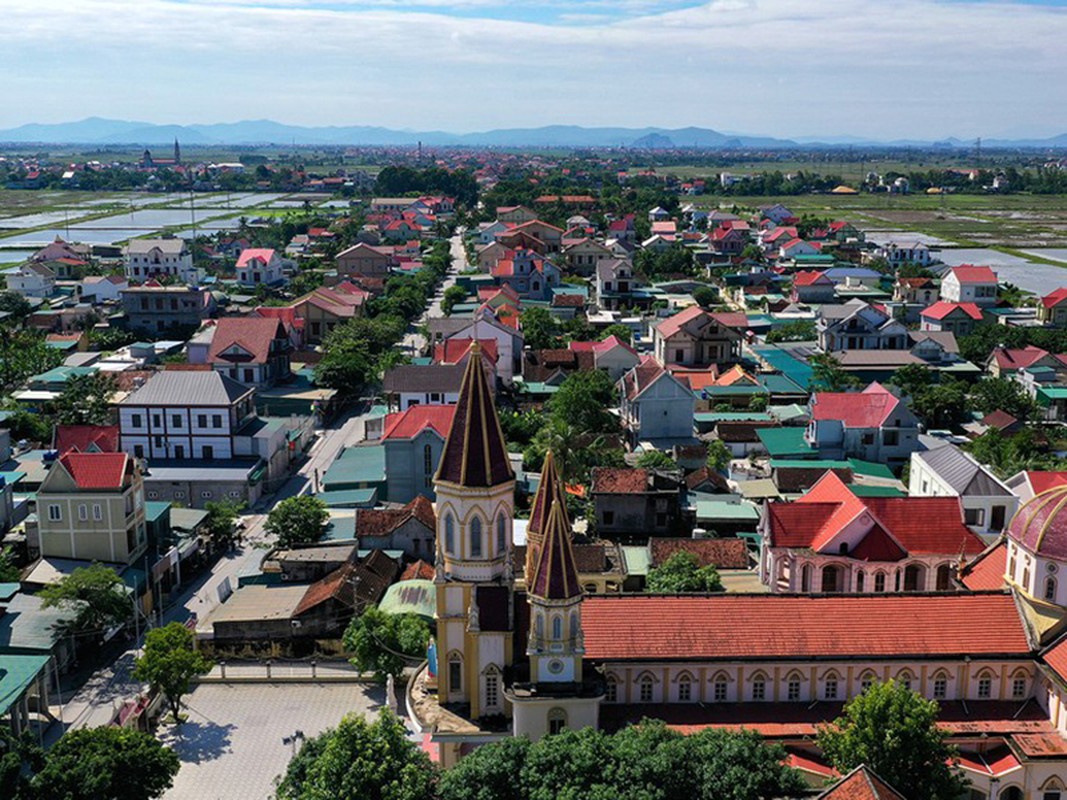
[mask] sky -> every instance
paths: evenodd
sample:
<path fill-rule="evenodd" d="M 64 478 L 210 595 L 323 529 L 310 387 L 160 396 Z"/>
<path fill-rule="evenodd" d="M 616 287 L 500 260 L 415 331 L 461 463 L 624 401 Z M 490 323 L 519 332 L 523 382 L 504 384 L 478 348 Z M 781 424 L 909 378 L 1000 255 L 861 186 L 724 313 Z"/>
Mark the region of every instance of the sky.
<path fill-rule="evenodd" d="M 208 123 L 267 118 L 302 125 L 378 125 L 403 129 L 463 132 L 554 124 L 673 127 L 700 126 L 721 131 L 784 137 L 848 135 L 881 139 L 962 137 L 1047 137 L 1067 132 L 1067 0 L 553 0 L 2 0 L 3 46 L 0 50 L 0 129 L 31 122 L 64 122 L 94 116 L 162 123 Z"/>

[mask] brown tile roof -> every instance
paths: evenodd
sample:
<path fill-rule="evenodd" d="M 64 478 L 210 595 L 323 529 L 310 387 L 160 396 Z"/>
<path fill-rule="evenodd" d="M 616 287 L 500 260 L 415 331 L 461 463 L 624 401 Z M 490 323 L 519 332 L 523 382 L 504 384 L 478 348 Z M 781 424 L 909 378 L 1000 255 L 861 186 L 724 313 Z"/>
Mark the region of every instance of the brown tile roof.
<path fill-rule="evenodd" d="M 564 502 L 553 502 L 544 525 L 543 542 L 532 575 L 527 577 L 527 592 L 533 597 L 554 600 L 566 600 L 581 596 L 582 589 L 578 576 L 578 570 L 572 546 L 573 533 Z"/>
<path fill-rule="evenodd" d="M 696 470 L 688 475 L 685 480 L 687 488 L 692 491 L 697 491 L 702 486 L 709 484 L 718 491 L 722 492 L 726 492 L 730 491 L 726 478 L 717 472 L 705 466 Z"/>
<path fill-rule="evenodd" d="M 208 362 L 213 364 L 218 362 L 231 363 L 248 363 L 261 364 L 266 363 L 270 355 L 270 348 L 273 340 L 278 339 L 288 340 L 284 326 L 280 319 L 252 316 L 243 317 L 224 317 L 217 321 L 215 331 L 208 354 Z M 241 348 L 248 355 L 230 355 L 225 352 L 235 345 Z"/>
<path fill-rule="evenodd" d="M 908 800 L 865 766 L 861 765 L 847 775 L 833 787 L 818 796 L 817 800 Z"/>
<path fill-rule="evenodd" d="M 596 494 L 624 494 L 645 493 L 648 489 L 648 470 L 639 468 L 596 467 L 592 472 L 592 484 L 591 493 Z"/>
<path fill-rule="evenodd" d="M 431 530 L 435 530 L 436 520 L 432 505 L 429 500 L 422 495 L 418 495 L 402 508 L 386 509 L 359 509 L 356 518 L 356 536 L 383 536 L 389 534 L 412 518 L 417 519 Z"/>
<path fill-rule="evenodd" d="M 413 580 L 417 579 L 428 580 L 433 580 L 435 576 L 435 570 L 434 566 L 420 559 L 406 567 L 399 577 L 399 581 Z"/>
<path fill-rule="evenodd" d="M 346 564 L 318 581 L 310 585 L 294 612 L 294 616 L 299 616 L 318 605 L 331 599 L 349 607 L 378 602 L 388 587 L 396 578 L 399 571 L 397 564 L 381 550 L 375 550 L 357 564 Z"/>
<path fill-rule="evenodd" d="M 703 539 L 681 538 L 651 538 L 649 541 L 651 565 L 660 565 L 676 552 L 683 551 L 695 555 L 701 566 L 711 565 L 723 569 L 746 569 L 751 566 L 746 543 L 740 539 Z"/>

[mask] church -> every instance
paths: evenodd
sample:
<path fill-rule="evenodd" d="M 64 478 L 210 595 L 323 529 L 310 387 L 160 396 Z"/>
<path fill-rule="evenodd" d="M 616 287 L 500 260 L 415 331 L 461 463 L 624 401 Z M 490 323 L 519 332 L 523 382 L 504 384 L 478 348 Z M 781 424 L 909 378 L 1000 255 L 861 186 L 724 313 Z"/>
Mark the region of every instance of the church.
<path fill-rule="evenodd" d="M 1033 576 L 1053 573 L 1046 563 L 1053 554 L 1067 566 L 1067 510 L 1067 489 L 1059 489 L 1054 503 L 1039 495 L 1019 509 L 1004 541 L 967 563 L 961 584 L 948 591 L 683 595 L 629 594 L 586 597 L 579 581 L 563 485 L 549 453 L 528 522 L 524 591 L 517 591 L 511 563 L 515 479 L 477 344 L 464 375 L 453 421 L 436 475 L 436 654 L 408 684 L 407 707 L 432 757 L 446 767 L 482 744 L 521 734 L 535 739 L 568 728 L 597 727 L 612 731 L 650 716 L 686 733 L 709 727 L 755 730 L 786 747 L 790 760 L 816 787 L 835 775 L 814 744 L 818 726 L 839 716 L 845 702 L 875 682 L 895 679 L 941 705 L 940 723 L 960 752 L 960 766 L 972 784 L 970 800 L 1067 800 L 1067 644 L 1062 625 L 1040 621 L 1067 618 L 1067 608 L 1057 606 L 1059 586 Z"/>

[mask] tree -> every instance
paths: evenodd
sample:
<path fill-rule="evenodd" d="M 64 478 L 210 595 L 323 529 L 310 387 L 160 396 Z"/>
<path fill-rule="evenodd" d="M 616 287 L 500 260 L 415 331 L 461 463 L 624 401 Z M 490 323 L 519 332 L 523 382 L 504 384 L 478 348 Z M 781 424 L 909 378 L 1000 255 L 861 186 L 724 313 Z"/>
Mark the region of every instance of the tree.
<path fill-rule="evenodd" d="M 614 336 L 624 343 L 628 345 L 632 344 L 632 338 L 633 334 L 632 330 L 629 326 L 619 323 L 614 323 L 609 325 L 603 330 L 598 338 L 602 341 Z"/>
<path fill-rule="evenodd" d="M 714 565 L 700 566 L 696 555 L 684 550 L 679 550 L 674 553 L 661 564 L 650 569 L 646 581 L 646 591 L 653 593 L 720 592 L 723 588 L 718 572 Z"/>
<path fill-rule="evenodd" d="M 846 372 L 841 366 L 839 361 L 830 354 L 826 353 L 821 353 L 812 356 L 809 361 L 813 371 L 812 383 L 814 389 L 823 391 L 838 392 L 859 386 L 859 381 L 852 375 Z"/>
<path fill-rule="evenodd" d="M 182 623 L 173 622 L 163 627 L 151 630 L 146 634 L 143 654 L 135 663 L 134 676 L 139 680 L 147 681 L 155 690 L 163 694 L 170 708 L 176 723 L 180 722 L 179 715 L 182 697 L 188 693 L 191 680 L 197 676 L 208 672 L 213 664 L 194 648 L 194 633 Z"/>
<path fill-rule="evenodd" d="M 115 727 L 83 728 L 65 733 L 48 753 L 44 767 L 32 781 L 39 795 L 67 800 L 147 800 L 160 797 L 170 787 L 181 765 L 177 755 L 151 735 L 131 728 Z"/>
<path fill-rule="evenodd" d="M 594 435 L 618 432 L 619 421 L 608 409 L 617 405 L 616 387 L 606 372 L 598 370 L 573 372 L 560 385 L 558 390 L 547 403 L 548 411 L 554 420 L 564 421 L 579 431 Z"/>
<path fill-rule="evenodd" d="M 278 547 L 287 548 L 297 545 L 317 542 L 323 537 L 329 516 L 325 502 L 311 495 L 299 495 L 282 500 L 268 514 L 264 529 L 268 534 L 276 536 Z"/>
<path fill-rule="evenodd" d="M 408 737 L 406 729 L 391 712 L 383 710 L 375 721 L 369 722 L 361 716 L 347 715 L 336 729 L 329 730 L 305 743 L 280 782 L 277 793 L 278 800 L 363 800 L 368 797 L 383 800 L 430 800 L 434 795 L 436 771 L 428 756 Z"/>
<path fill-rule="evenodd" d="M 807 320 L 796 320 L 787 323 L 769 332 L 766 337 L 767 343 L 791 342 L 800 341 L 812 341 L 816 339 L 816 330 L 814 322 Z"/>
<path fill-rule="evenodd" d="M 1037 409 L 1036 404 L 1019 382 L 1005 378 L 988 377 L 979 381 L 973 386 L 970 398 L 975 409 L 983 413 L 990 413 L 997 410 L 1002 410 L 1021 420 L 1025 420 L 1033 416 Z"/>
<path fill-rule="evenodd" d="M 425 657 L 430 635 L 429 627 L 425 620 L 414 614 L 390 614 L 371 604 L 361 614 L 351 621 L 342 638 L 345 649 L 353 654 L 351 661 L 361 672 L 373 671 L 379 681 L 384 681 L 388 675 L 398 676 L 407 665 L 418 661 Z"/>
<path fill-rule="evenodd" d="M 0 583 L 16 583 L 20 581 L 21 577 L 21 570 L 16 564 L 13 549 L 9 547 L 0 549 Z"/>
<path fill-rule="evenodd" d="M 126 586 L 113 568 L 94 562 L 90 567 L 79 567 L 56 583 L 47 586 L 39 592 L 45 607 L 57 607 L 74 612 L 73 618 L 65 622 L 66 627 L 74 632 L 101 636 L 109 629 L 127 622 L 132 614 L 132 605 Z"/>
<path fill-rule="evenodd" d="M 559 323 L 546 308 L 539 307 L 532 307 L 522 312 L 521 321 L 525 345 L 535 350 L 558 348 L 561 344 Z"/>
<path fill-rule="evenodd" d="M 698 286 L 692 291 L 691 295 L 694 301 L 704 309 L 709 309 L 718 302 L 719 294 L 717 290 L 710 286 Z"/>
<path fill-rule="evenodd" d="M 454 285 L 446 289 L 443 295 L 441 303 L 441 308 L 445 316 L 450 316 L 454 307 L 458 303 L 462 303 L 467 297 L 467 292 L 462 286 Z"/>
<path fill-rule="evenodd" d="M 237 529 L 235 524 L 246 503 L 227 499 L 217 501 L 209 501 L 204 504 L 204 510 L 208 512 L 205 524 L 215 546 L 228 547 L 233 543 L 235 538 Z"/>
<path fill-rule="evenodd" d="M 62 392 L 55 401 L 56 423 L 64 425 L 106 425 L 110 418 L 110 400 L 117 387 L 116 379 L 111 373 L 97 372 L 85 375 L 76 375 L 69 378 Z"/>
<path fill-rule="evenodd" d="M 706 464 L 709 469 L 718 472 L 723 472 L 728 468 L 732 458 L 732 454 L 728 447 L 718 438 L 709 442 L 707 446 L 707 457 Z"/>
<path fill-rule="evenodd" d="M 611 735 L 591 728 L 564 731 L 533 742 L 512 738 L 480 747 L 441 776 L 438 797 L 443 800 L 663 800 L 688 797 L 694 800 L 766 800 L 770 798 L 799 796 L 805 787 L 797 772 L 782 763 L 786 755 L 781 745 L 767 746 L 756 733 L 709 730 L 687 736 L 667 728 L 663 722 L 647 719 Z"/>
<path fill-rule="evenodd" d="M 4 312 L 10 315 L 10 319 L 17 322 L 29 315 L 32 310 L 32 306 L 21 294 L 11 291 L 0 292 L 0 312 Z"/>
<path fill-rule="evenodd" d="M 906 397 L 915 398 L 928 389 L 934 382 L 934 373 L 925 364 L 908 364 L 894 371 L 887 383 L 900 388 Z"/>
<path fill-rule="evenodd" d="M 31 732 L 27 731 L 17 737 L 8 726 L 0 726 L 0 796 L 8 800 L 32 800 L 34 796 L 31 779 L 34 773 L 40 770 L 44 763 L 44 753 Z"/>
<path fill-rule="evenodd" d="M 642 453 L 636 460 L 636 466 L 645 469 L 670 470 L 679 470 L 679 465 L 673 459 L 661 451 L 657 450 L 649 450 Z"/>
<path fill-rule="evenodd" d="M 937 702 L 928 700 L 893 680 L 875 685 L 846 703 L 843 715 L 819 730 L 817 744 L 833 766 L 843 774 L 864 763 L 877 774 L 894 776 L 894 785 L 904 796 L 928 798 L 932 800 L 955 800 L 967 790 L 968 782 L 952 768 L 957 761 L 955 749 L 946 743 L 947 733 L 936 726 L 939 709 Z"/>

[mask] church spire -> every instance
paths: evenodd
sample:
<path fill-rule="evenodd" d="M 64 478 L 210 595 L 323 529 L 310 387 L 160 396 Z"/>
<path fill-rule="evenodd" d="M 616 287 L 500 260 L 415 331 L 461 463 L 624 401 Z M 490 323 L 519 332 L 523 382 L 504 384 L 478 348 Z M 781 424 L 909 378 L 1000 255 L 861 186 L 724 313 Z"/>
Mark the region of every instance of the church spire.
<path fill-rule="evenodd" d="M 471 346 L 467 365 L 463 377 L 452 425 L 447 438 L 435 482 L 447 482 L 461 487 L 484 488 L 498 485 L 514 479 L 496 409 L 494 397 L 489 385 L 479 343 L 475 340 Z"/>
<path fill-rule="evenodd" d="M 557 497 L 548 512 L 544 525 L 542 546 L 532 575 L 528 578 L 527 591 L 532 598 L 562 601 L 581 597 L 582 593 L 572 542 L 571 526 L 562 497 Z"/>
<path fill-rule="evenodd" d="M 533 501 L 527 527 L 527 547 L 524 573 L 527 583 L 531 580 L 533 570 L 538 561 L 542 542 L 544 541 L 543 530 L 552 506 L 558 500 L 563 501 L 561 481 L 552 451 L 548 450 L 545 456 L 538 488 Z"/>

